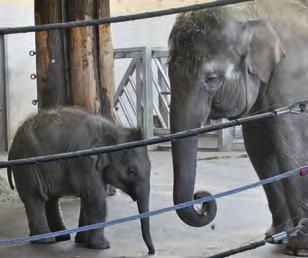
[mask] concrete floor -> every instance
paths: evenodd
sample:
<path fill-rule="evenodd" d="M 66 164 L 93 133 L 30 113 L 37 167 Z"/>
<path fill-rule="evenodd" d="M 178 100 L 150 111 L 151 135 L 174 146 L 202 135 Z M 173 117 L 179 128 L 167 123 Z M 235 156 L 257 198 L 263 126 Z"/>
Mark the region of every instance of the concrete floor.
<path fill-rule="evenodd" d="M 174 212 L 151 218 L 152 237 L 156 248 L 156 256 L 163 257 L 204 257 L 237 247 L 249 241 L 261 240 L 270 223 L 270 216 L 262 188 L 257 188 L 252 190 L 222 199 L 218 201 L 218 214 L 211 226 L 202 228 L 192 228 L 184 224 L 179 220 Z M 70 241 L 48 245 L 41 245 L 27 244 L 11 247 L 0 247 L 0 258 L 15 257 L 131 257 L 146 256 L 147 251 L 141 236 L 139 221 L 126 224 L 111 227 L 106 229 L 106 236 L 110 242 L 112 249 L 104 250 L 91 250 L 83 248 Z M 198 171 L 196 189 L 206 189 L 214 193 L 218 193 L 236 187 L 253 182 L 257 180 L 249 161 L 242 152 L 224 153 L 200 153 L 198 161 Z M 151 152 L 152 171 L 151 186 L 151 209 L 163 208 L 172 204 L 172 165 L 170 152 Z M 21 204 L 17 202 L 6 202 L 2 199 L 0 214 L 0 240 L 22 237 L 28 235 L 28 229 L 24 210 Z M 108 198 L 109 213 L 107 219 L 114 219 L 137 213 L 136 204 L 128 197 L 118 191 L 118 195 Z M 62 203 L 64 217 L 68 228 L 76 227 L 79 202 L 75 199 L 65 199 Z M 268 245 L 255 250 L 234 256 L 235 257 L 289 257 L 282 254 L 282 247 L 278 246 Z"/>

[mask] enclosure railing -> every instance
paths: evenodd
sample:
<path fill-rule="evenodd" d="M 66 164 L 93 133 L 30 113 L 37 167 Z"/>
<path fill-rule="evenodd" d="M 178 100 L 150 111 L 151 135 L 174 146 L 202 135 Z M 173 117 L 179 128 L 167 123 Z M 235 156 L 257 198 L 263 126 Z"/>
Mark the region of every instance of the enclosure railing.
<path fill-rule="evenodd" d="M 143 128 L 146 138 L 151 138 L 154 134 L 156 128 L 169 129 L 169 99 L 170 87 L 166 67 L 168 55 L 168 51 L 145 47 L 135 48 L 116 49 L 114 54 L 115 60 L 126 59 L 127 67 L 116 89 L 114 97 L 114 105 L 118 122 L 131 127 L 137 126 Z"/>
<path fill-rule="evenodd" d="M 118 123 L 126 126 L 133 127 L 137 126 L 143 129 L 146 138 L 150 138 L 154 135 L 162 135 L 170 132 L 169 121 L 169 114 L 170 96 L 171 92 L 168 74 L 168 63 L 169 51 L 161 48 L 139 47 L 137 48 L 129 48 L 115 49 L 114 53 L 115 63 L 115 68 L 118 68 L 115 74 L 122 74 L 121 79 L 118 81 L 114 97 L 114 107 Z M 225 129 L 218 132 L 213 132 L 209 135 L 217 139 L 215 146 L 210 149 L 224 151 L 231 150 L 233 145 L 237 143 L 242 143 L 241 132 L 241 126 L 235 128 Z M 220 119 L 218 122 L 223 122 Z"/>
<path fill-rule="evenodd" d="M 6 80 L 6 64 L 5 43 L 5 39 L 4 35 L 0 35 L 0 153 L 7 150 L 7 141 L 8 137 L 7 132 L 7 102 L 6 97 L 7 99 Z"/>

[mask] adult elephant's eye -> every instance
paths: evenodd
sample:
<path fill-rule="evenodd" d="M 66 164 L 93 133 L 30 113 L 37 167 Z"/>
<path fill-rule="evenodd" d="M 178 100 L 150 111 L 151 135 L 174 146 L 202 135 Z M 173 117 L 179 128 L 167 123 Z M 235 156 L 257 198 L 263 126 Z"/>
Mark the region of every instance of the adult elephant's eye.
<path fill-rule="evenodd" d="M 216 80 L 220 77 L 216 74 L 209 74 L 205 76 L 205 78 L 204 82 L 208 84 L 210 84 L 216 82 Z"/>

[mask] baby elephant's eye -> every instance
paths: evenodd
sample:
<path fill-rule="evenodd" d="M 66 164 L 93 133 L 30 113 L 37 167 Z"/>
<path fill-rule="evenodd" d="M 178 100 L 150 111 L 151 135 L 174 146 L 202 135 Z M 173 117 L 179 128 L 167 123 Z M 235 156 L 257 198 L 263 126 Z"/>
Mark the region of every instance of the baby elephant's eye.
<path fill-rule="evenodd" d="M 130 176 L 134 176 L 136 173 L 137 172 L 133 169 L 129 169 L 128 172 L 128 173 Z"/>

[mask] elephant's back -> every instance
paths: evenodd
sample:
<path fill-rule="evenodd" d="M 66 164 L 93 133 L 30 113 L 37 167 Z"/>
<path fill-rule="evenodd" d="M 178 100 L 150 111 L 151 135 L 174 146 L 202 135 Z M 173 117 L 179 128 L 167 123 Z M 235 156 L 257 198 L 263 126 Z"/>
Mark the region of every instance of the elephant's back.
<path fill-rule="evenodd" d="M 87 148 L 93 143 L 100 133 L 102 127 L 113 127 L 113 124 L 100 116 L 91 114 L 78 108 L 57 108 L 59 109 L 43 110 L 37 114 L 30 117 L 19 127 L 14 137 L 10 151 L 9 158 L 22 158 L 28 156 L 30 152 L 34 155 L 45 155 Z"/>

